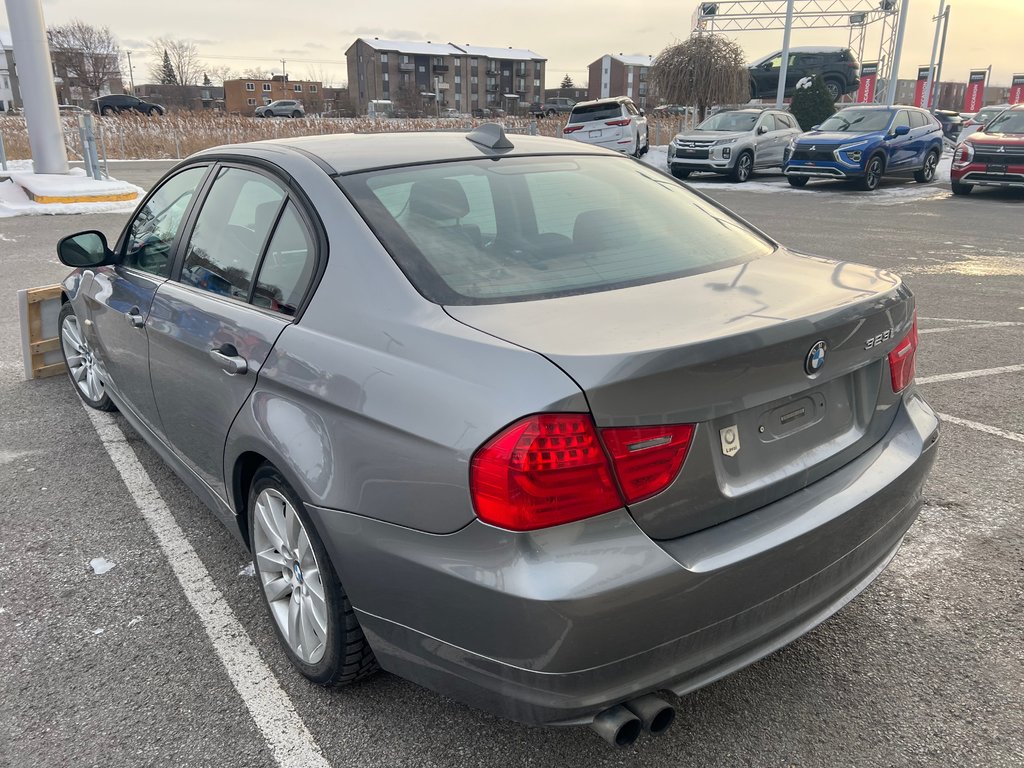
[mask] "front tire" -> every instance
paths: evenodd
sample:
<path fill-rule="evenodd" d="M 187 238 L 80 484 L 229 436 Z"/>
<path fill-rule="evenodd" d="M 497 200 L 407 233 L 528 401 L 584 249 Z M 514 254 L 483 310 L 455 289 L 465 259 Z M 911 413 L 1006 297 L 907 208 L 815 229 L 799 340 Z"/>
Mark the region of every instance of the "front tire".
<path fill-rule="evenodd" d="M 786 177 L 790 186 L 797 188 L 801 188 L 807 185 L 809 178 L 806 176 L 799 176 L 789 175 Z"/>
<path fill-rule="evenodd" d="M 297 494 L 272 465 L 265 464 L 256 471 L 249 492 L 249 527 L 255 572 L 272 624 L 282 646 L 293 664 L 311 681 L 326 686 L 349 684 L 372 674 L 378 667 L 331 561 Z"/>
<path fill-rule="evenodd" d="M 960 183 L 953 181 L 955 182 L 951 182 L 951 190 L 954 195 L 963 196 L 969 195 L 973 188 L 973 185 Z"/>
<path fill-rule="evenodd" d="M 67 372 L 78 394 L 86 405 L 94 409 L 104 411 L 115 411 L 116 407 L 107 393 L 91 348 L 70 302 L 66 302 L 62 306 L 58 317 L 59 323 L 61 349 Z"/>
<path fill-rule="evenodd" d="M 934 180 L 937 166 L 939 159 L 939 152 L 933 151 L 926 156 L 923 168 L 913 174 L 915 179 L 918 183 L 928 183 Z"/>
<path fill-rule="evenodd" d="M 297 110 L 296 110 L 291 113 L 291 117 L 294 118 L 298 118 L 302 117 L 302 113 Z"/>
<path fill-rule="evenodd" d="M 687 179 L 691 175 L 691 170 L 687 169 L 670 168 L 670 172 L 675 178 L 683 180 Z"/>
<path fill-rule="evenodd" d="M 753 155 L 750 151 L 745 150 L 738 156 L 734 165 L 730 172 L 729 176 L 732 181 L 738 183 L 744 183 L 749 179 L 753 171 Z"/>
<path fill-rule="evenodd" d="M 884 171 L 884 166 L 880 155 L 874 155 L 869 160 L 866 166 L 864 175 L 858 180 L 857 184 L 858 188 L 864 191 L 874 191 L 878 187 Z"/>
<path fill-rule="evenodd" d="M 113 107 L 108 105 L 102 107 L 100 112 L 102 116 L 111 116 L 115 114 L 115 111 Z"/>

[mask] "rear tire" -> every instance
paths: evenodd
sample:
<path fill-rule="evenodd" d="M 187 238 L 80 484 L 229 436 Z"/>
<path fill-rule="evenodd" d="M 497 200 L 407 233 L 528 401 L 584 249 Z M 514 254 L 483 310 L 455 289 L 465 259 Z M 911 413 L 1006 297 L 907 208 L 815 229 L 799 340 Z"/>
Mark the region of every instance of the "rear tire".
<path fill-rule="evenodd" d="M 830 79 L 825 81 L 825 85 L 834 103 L 835 102 L 839 101 L 844 91 L 843 84 L 836 80 Z"/>
<path fill-rule="evenodd" d="M 790 186 L 797 188 L 801 188 L 807 185 L 809 178 L 806 176 L 799 176 L 789 175 L 786 177 Z"/>
<path fill-rule="evenodd" d="M 302 117 L 302 113 L 300 111 L 296 110 L 291 113 L 291 117 L 294 118 L 298 118 Z"/>
<path fill-rule="evenodd" d="M 738 156 L 734 165 L 729 174 L 729 178 L 734 182 L 739 183 L 744 183 L 750 178 L 753 172 L 753 155 L 749 150 L 745 150 Z"/>
<path fill-rule="evenodd" d="M 256 471 L 249 491 L 248 508 L 250 538 L 256 577 L 275 632 L 288 657 L 304 676 L 316 683 L 327 686 L 348 684 L 368 676 L 379 668 L 329 557 L 300 499 L 280 473 L 268 462 Z"/>
<path fill-rule="evenodd" d="M 951 190 L 954 195 L 963 196 L 969 195 L 973 188 L 973 185 L 969 184 L 964 184 L 956 182 L 951 182 Z"/>
<path fill-rule="evenodd" d="M 683 169 L 671 168 L 670 171 L 673 176 L 678 179 L 684 180 L 688 178 L 691 174 L 691 170 L 687 169 Z"/>
<path fill-rule="evenodd" d="M 856 182 L 859 189 L 865 191 L 874 191 L 878 186 L 884 172 L 884 165 L 880 155 L 875 155 L 868 159 L 864 175 Z"/>
<path fill-rule="evenodd" d="M 934 180 L 937 166 L 939 159 L 939 153 L 936 151 L 930 151 L 926 157 L 923 168 L 913 174 L 915 179 L 918 183 L 928 183 Z"/>
<path fill-rule="evenodd" d="M 111 106 L 107 105 L 102 107 L 100 113 L 103 116 L 111 116 L 115 114 L 115 109 Z"/>

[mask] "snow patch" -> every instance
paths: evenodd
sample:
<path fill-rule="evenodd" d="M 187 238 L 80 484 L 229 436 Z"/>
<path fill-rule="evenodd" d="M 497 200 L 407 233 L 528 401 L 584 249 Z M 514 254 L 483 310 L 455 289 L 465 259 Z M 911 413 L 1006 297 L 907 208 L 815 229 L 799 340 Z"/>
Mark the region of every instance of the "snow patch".
<path fill-rule="evenodd" d="M 101 575 L 106 573 L 115 567 L 115 563 L 102 557 L 92 559 L 89 563 L 95 574 Z"/>
<path fill-rule="evenodd" d="M 3 175 L 8 177 L 0 181 L 0 218 L 22 215 L 127 212 L 134 210 L 139 199 L 145 191 L 136 185 L 114 179 L 107 179 L 101 182 L 86 176 L 82 169 L 74 168 L 66 175 L 33 175 L 30 164 L 28 168 L 16 168 Z M 29 188 L 36 196 L 51 197 L 62 197 L 90 195 L 113 195 L 134 194 L 136 199 L 116 202 L 86 202 L 41 204 L 33 201 L 24 189 Z M 23 163 L 31 161 L 11 161 Z M 9 238 L 0 238 L 9 242 Z"/>
<path fill-rule="evenodd" d="M 246 565 L 239 571 L 238 576 L 252 577 L 255 575 L 255 571 L 254 564 L 250 562 Z"/>
<path fill-rule="evenodd" d="M 796 84 L 796 89 L 808 89 L 812 86 L 813 82 L 813 76 L 808 76 L 800 79 Z"/>

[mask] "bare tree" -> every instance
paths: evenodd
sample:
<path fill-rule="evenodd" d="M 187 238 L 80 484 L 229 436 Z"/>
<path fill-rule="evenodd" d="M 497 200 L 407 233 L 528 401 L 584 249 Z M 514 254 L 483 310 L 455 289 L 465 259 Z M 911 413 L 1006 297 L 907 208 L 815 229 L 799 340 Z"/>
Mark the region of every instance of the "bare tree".
<path fill-rule="evenodd" d="M 750 81 L 743 50 L 738 44 L 720 35 L 698 32 L 686 40 L 668 47 L 659 54 L 650 69 L 649 79 L 657 97 L 663 102 L 697 107 L 701 118 L 705 117 L 708 107 L 715 105 L 746 103 L 750 97 Z"/>
<path fill-rule="evenodd" d="M 223 85 L 223 81 L 237 78 L 241 76 L 229 66 L 211 66 L 206 69 L 206 73 L 214 85 Z"/>
<path fill-rule="evenodd" d="M 106 85 L 108 89 L 111 82 L 120 79 L 121 71 L 120 63 L 121 53 L 117 40 L 107 26 L 97 27 L 76 19 L 68 23 L 49 28 L 48 35 L 51 54 L 57 72 L 77 81 L 93 95 L 99 96 Z"/>
<path fill-rule="evenodd" d="M 164 82 L 164 65 L 165 55 L 169 59 L 176 83 L 182 86 L 197 85 L 201 80 L 203 73 L 206 68 L 200 59 L 196 45 L 191 41 L 167 37 L 153 38 L 149 44 L 149 55 L 151 63 L 151 75 L 155 82 Z"/>
<path fill-rule="evenodd" d="M 322 65 L 308 65 L 306 69 L 306 79 L 313 82 L 319 82 L 325 87 L 335 87 L 338 81 L 336 74 L 332 71 L 328 71 L 326 67 Z"/>
<path fill-rule="evenodd" d="M 269 70 L 263 68 L 253 67 L 242 70 L 241 77 L 257 80 L 268 80 L 272 78 L 273 73 Z"/>

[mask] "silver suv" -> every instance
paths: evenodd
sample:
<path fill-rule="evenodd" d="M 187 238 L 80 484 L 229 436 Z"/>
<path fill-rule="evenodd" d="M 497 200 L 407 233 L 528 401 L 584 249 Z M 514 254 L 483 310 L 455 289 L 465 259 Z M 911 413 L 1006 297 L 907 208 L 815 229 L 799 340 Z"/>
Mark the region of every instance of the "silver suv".
<path fill-rule="evenodd" d="M 757 168 L 782 167 L 783 153 L 791 138 L 802 132 L 794 116 L 781 110 L 739 109 L 720 112 L 707 119 L 691 131 L 676 135 L 669 145 L 667 162 L 669 171 L 678 178 L 685 179 L 694 171 L 705 171 L 729 175 L 734 182 L 746 182 Z"/>
<path fill-rule="evenodd" d="M 296 100 L 277 100 L 267 104 L 256 108 L 255 113 L 255 117 L 273 117 L 273 116 L 298 118 L 304 116 L 304 107 L 302 103 Z"/>

